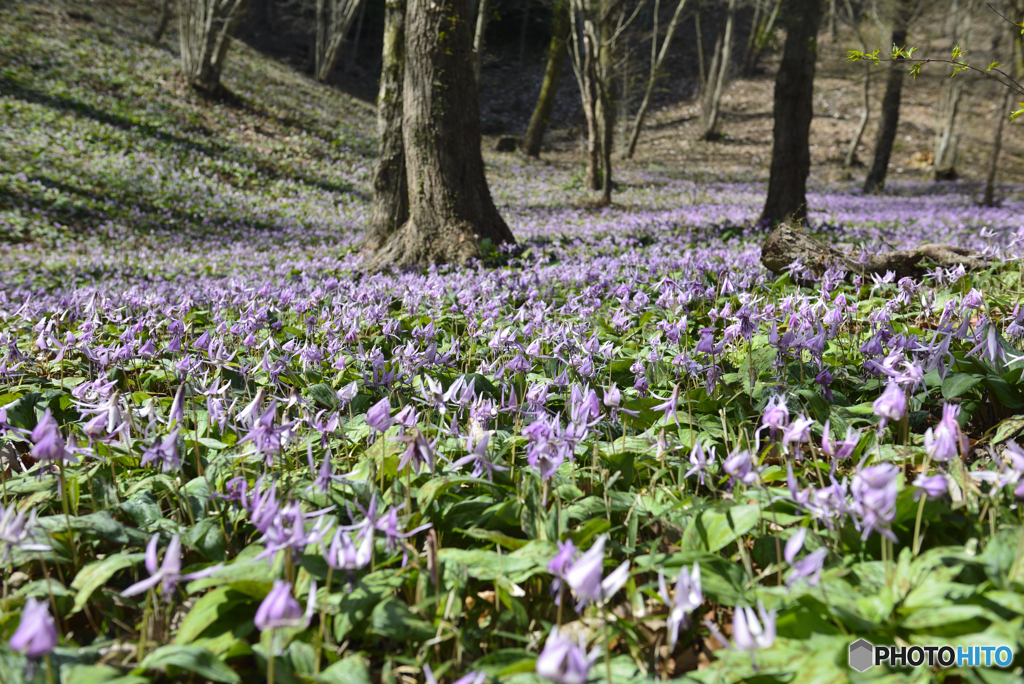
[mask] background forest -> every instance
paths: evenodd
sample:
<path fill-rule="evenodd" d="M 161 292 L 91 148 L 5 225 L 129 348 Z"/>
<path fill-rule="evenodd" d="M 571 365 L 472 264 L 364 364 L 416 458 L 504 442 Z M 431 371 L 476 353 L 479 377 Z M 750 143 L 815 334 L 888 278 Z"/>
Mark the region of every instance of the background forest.
<path fill-rule="evenodd" d="M 74 3 L 26 1 L 0 3 L 0 682 L 72 683 L 212 682 L 584 684 L 588 682 L 1018 682 L 1024 672 L 1024 311 L 1021 307 L 1024 185 L 1019 124 L 1024 4 L 967 0 L 556 0 L 97 0 Z M 862 639 L 876 646 L 980 654 L 968 661 L 859 666 L 850 649 Z"/>

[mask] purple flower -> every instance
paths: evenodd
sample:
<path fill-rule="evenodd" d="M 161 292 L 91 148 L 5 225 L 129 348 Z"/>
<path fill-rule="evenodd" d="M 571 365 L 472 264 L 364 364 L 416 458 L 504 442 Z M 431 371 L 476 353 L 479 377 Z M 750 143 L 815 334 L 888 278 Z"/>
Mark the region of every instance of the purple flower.
<path fill-rule="evenodd" d="M 387 431 L 391 426 L 393 422 L 390 412 L 391 406 L 388 398 L 386 397 L 367 410 L 366 422 L 372 429 L 382 433 Z"/>
<path fill-rule="evenodd" d="M 486 680 L 486 672 L 481 672 L 471 671 L 462 677 L 451 683 L 454 684 L 483 684 Z M 428 664 L 424 664 L 423 669 L 425 684 L 438 684 L 432 670 Z"/>
<path fill-rule="evenodd" d="M 888 421 L 895 421 L 901 419 L 906 410 L 906 398 L 904 390 L 895 382 L 889 382 L 886 387 L 881 396 L 873 402 L 873 410 L 875 415 L 880 417 L 879 427 L 879 431 L 883 430 Z"/>
<path fill-rule="evenodd" d="M 757 614 L 749 607 L 737 607 L 734 612 L 733 625 L 733 637 L 736 650 L 751 652 L 770 648 L 774 643 L 776 635 L 776 610 L 766 612 L 763 605 L 759 601 Z"/>
<path fill-rule="evenodd" d="M 762 415 L 762 424 L 769 428 L 769 434 L 771 439 L 775 439 L 776 434 L 779 429 L 785 427 L 789 419 L 789 411 L 783 396 L 775 396 L 770 399 Z"/>
<path fill-rule="evenodd" d="M 690 613 L 699 607 L 703 602 L 700 569 L 699 564 L 695 562 L 689 572 L 684 565 L 677 578 L 674 595 L 670 597 L 662 570 L 659 568 L 659 595 L 664 603 L 669 609 L 669 616 L 667 620 L 667 627 L 669 638 L 669 652 L 673 651 L 678 639 L 679 628 L 688 628 L 690 623 Z"/>
<path fill-rule="evenodd" d="M 586 684 L 590 668 L 599 655 L 596 649 L 588 654 L 582 641 L 578 644 L 562 636 L 556 631 L 551 631 L 542 651 L 538 656 L 535 667 L 536 674 L 557 684 Z"/>
<path fill-rule="evenodd" d="M 316 587 L 316 581 L 311 582 L 305 613 L 298 602 L 292 595 L 292 585 L 282 580 L 275 580 L 273 587 L 258 607 L 254 620 L 256 627 L 262 631 L 270 629 L 289 628 L 305 628 L 309 624 L 315 607 Z"/>
<path fill-rule="evenodd" d="M 836 461 L 840 461 L 845 460 L 850 457 L 856 448 L 859 442 L 859 438 L 855 431 L 849 426 L 847 428 L 846 438 L 842 441 L 837 443 L 831 440 L 830 429 L 830 421 L 827 420 L 823 428 L 822 441 L 822 451 Z"/>
<path fill-rule="evenodd" d="M 957 418 L 960 409 L 958 405 L 946 403 L 943 407 L 943 417 L 935 427 L 927 430 L 924 437 L 924 447 L 930 458 L 938 462 L 948 462 L 957 457 L 958 450 L 962 453 L 966 453 L 968 446 L 967 437 L 961 431 Z"/>
<path fill-rule="evenodd" d="M 143 593 L 160 584 L 162 589 L 162 595 L 165 600 L 170 600 L 177 585 L 182 580 L 186 581 L 207 577 L 221 567 L 219 564 L 195 573 L 181 575 L 181 567 L 180 536 L 176 534 L 171 539 L 165 552 L 163 563 L 158 566 L 157 548 L 159 540 L 159 534 L 154 534 L 147 545 L 145 564 L 151 576 L 130 586 L 121 593 L 124 598 Z"/>
<path fill-rule="evenodd" d="M 177 449 L 178 428 L 175 428 L 171 433 L 155 440 L 152 446 L 145 450 L 140 465 L 144 466 L 157 462 L 161 463 L 162 472 L 166 472 L 180 470 L 182 462 Z"/>
<path fill-rule="evenodd" d="M 789 451 L 790 445 L 808 443 L 811 437 L 810 432 L 810 427 L 815 422 L 803 415 L 800 415 L 785 429 L 782 441 L 783 448 Z M 802 460 L 800 449 L 795 449 L 795 455 L 798 460 Z"/>
<path fill-rule="evenodd" d="M 747 449 L 737 449 L 724 460 L 722 468 L 731 476 L 734 483 L 739 482 L 748 485 L 755 483 L 758 478 L 758 472 L 753 468 L 752 459 L 752 455 Z"/>
<path fill-rule="evenodd" d="M 39 658 L 52 652 L 58 642 L 58 635 L 55 622 L 49 611 L 48 604 L 29 597 L 25 602 L 18 627 L 9 641 L 9 645 L 12 650 L 23 653 L 30 658 Z"/>
<path fill-rule="evenodd" d="M 359 534 L 355 536 L 359 543 L 353 540 L 353 536 L 348 530 L 337 529 L 329 547 L 322 551 L 322 555 L 329 566 L 337 570 L 343 569 L 348 571 L 352 571 L 364 568 L 371 560 L 373 549 L 373 541 L 374 529 L 372 525 L 361 526 Z"/>
<path fill-rule="evenodd" d="M 78 462 L 72 452 L 67 447 L 56 421 L 53 417 L 48 407 L 43 416 L 31 433 L 31 439 L 34 444 L 31 450 L 32 457 L 41 462 L 63 461 Z"/>
<path fill-rule="evenodd" d="M 402 472 L 406 467 L 410 467 L 413 473 L 419 473 L 425 468 L 432 472 L 434 471 L 435 455 L 434 450 L 438 440 L 429 442 L 419 429 L 416 429 L 413 434 L 399 436 L 394 439 L 406 443 L 406 448 L 397 466 L 398 472 Z"/>
<path fill-rule="evenodd" d="M 51 549 L 49 545 L 32 541 L 37 537 L 36 522 L 36 514 L 34 508 L 29 512 L 27 519 L 25 510 L 19 511 L 14 501 L 7 507 L 0 506 L 0 542 L 3 542 L 3 550 L 0 554 L 0 562 L 7 563 L 11 547 L 15 547 L 24 551 L 45 551 Z"/>
<path fill-rule="evenodd" d="M 565 573 L 566 583 L 577 597 L 580 606 L 590 603 L 604 602 L 624 586 L 629 577 L 629 561 L 625 561 L 606 577 L 603 577 L 604 549 L 607 535 L 600 535 L 591 548 L 572 564 Z"/>
<path fill-rule="evenodd" d="M 929 476 L 919 476 L 913 483 L 916 488 L 913 497 L 915 501 L 920 499 L 922 495 L 926 496 L 928 500 L 934 500 L 940 498 L 946 494 L 948 490 L 948 483 L 945 475 L 940 473 Z"/>
<path fill-rule="evenodd" d="M 704 486 L 705 480 L 705 474 L 708 466 L 715 461 L 715 448 L 712 446 L 706 456 L 702 446 L 697 439 L 689 457 L 689 461 L 692 466 L 684 475 L 684 479 L 688 479 L 693 474 L 698 474 L 700 484 Z"/>
<path fill-rule="evenodd" d="M 792 565 L 794 559 L 801 549 L 809 529 L 805 527 L 798 527 L 786 542 L 784 552 L 784 557 L 787 563 Z"/>
<path fill-rule="evenodd" d="M 486 473 L 488 480 L 493 481 L 493 473 L 507 471 L 507 467 L 497 465 L 493 463 L 488 459 L 486 454 L 490 437 L 490 433 L 484 433 L 480 440 L 469 454 L 459 459 L 452 463 L 452 467 L 456 468 L 460 468 L 471 463 L 473 464 L 472 476 L 477 478 Z M 467 437 L 467 442 L 472 438 Z"/>
<path fill-rule="evenodd" d="M 896 509 L 898 467 L 888 462 L 859 470 L 853 477 L 850 488 L 853 501 L 853 511 L 859 516 L 858 529 L 862 531 L 862 539 L 866 540 L 873 530 L 895 541 L 896 537 L 887 526 L 895 519 Z"/>

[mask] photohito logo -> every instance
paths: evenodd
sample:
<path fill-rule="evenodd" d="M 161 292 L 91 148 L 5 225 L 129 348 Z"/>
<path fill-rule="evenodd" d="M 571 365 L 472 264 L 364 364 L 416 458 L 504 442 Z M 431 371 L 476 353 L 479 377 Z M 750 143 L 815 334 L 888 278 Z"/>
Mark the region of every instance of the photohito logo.
<path fill-rule="evenodd" d="M 904 667 L 937 666 L 947 668 L 955 666 L 986 667 L 1008 667 L 1013 660 L 1013 652 L 1008 646 L 973 646 L 969 647 L 937 646 L 876 646 L 864 639 L 859 639 L 849 645 L 849 666 L 859 672 L 863 672 L 876 665 L 888 664 L 895 667 Z"/>

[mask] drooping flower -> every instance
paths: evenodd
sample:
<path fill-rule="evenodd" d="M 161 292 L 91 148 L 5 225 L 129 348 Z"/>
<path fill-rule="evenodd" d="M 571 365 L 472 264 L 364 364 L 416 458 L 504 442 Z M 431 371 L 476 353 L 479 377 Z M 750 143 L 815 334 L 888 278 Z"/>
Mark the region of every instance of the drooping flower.
<path fill-rule="evenodd" d="M 486 680 L 486 672 L 472 671 L 451 683 L 454 684 L 483 684 Z M 425 684 L 438 684 L 438 683 L 429 664 L 424 664 L 423 669 Z"/>
<path fill-rule="evenodd" d="M 853 500 L 853 510 L 859 517 L 857 525 L 862 534 L 862 539 L 866 540 L 874 530 L 894 541 L 896 537 L 888 527 L 895 518 L 899 468 L 891 463 L 884 463 L 861 469 L 853 476 L 850 489 Z"/>
<path fill-rule="evenodd" d="M 337 570 L 343 569 L 349 571 L 361 569 L 368 565 L 372 557 L 374 529 L 372 525 L 362 527 L 357 535 L 353 535 L 350 531 L 339 528 L 335 532 L 334 536 L 329 546 L 322 551 L 322 555 L 329 566 Z"/>
<path fill-rule="evenodd" d="M 549 635 L 544 647 L 537 659 L 535 669 L 537 675 L 558 684 L 586 684 L 590 668 L 597 658 L 599 654 L 596 648 L 588 654 L 583 642 L 575 643 L 559 634 L 557 630 L 553 630 Z"/>
<path fill-rule="evenodd" d="M 602 603 L 624 586 L 629 577 L 629 561 L 625 561 L 606 577 L 603 576 L 604 551 L 607 535 L 601 535 L 595 541 L 591 548 L 572 564 L 565 573 L 566 582 L 579 601 L 579 606 L 591 603 Z"/>
<path fill-rule="evenodd" d="M 146 449 L 140 462 L 143 466 L 158 462 L 161 466 L 162 472 L 167 472 L 180 470 L 182 462 L 178 452 L 177 445 L 178 429 L 176 428 L 170 433 L 162 437 L 158 437 L 150 447 Z"/>
<path fill-rule="evenodd" d="M 147 546 L 145 561 L 145 565 L 150 574 L 149 578 L 133 584 L 120 594 L 124 597 L 129 597 L 143 593 L 160 584 L 164 600 L 170 600 L 179 582 L 207 577 L 220 568 L 220 564 L 194 573 L 181 574 L 181 551 L 180 536 L 176 534 L 171 539 L 165 552 L 162 564 L 158 565 L 157 548 L 159 540 L 159 533 L 152 536 Z"/>
<path fill-rule="evenodd" d="M 843 461 L 850 457 L 856 448 L 859 442 L 859 438 L 854 430 L 848 426 L 846 436 L 844 440 L 837 443 L 832 441 L 830 431 L 830 421 L 826 420 L 823 430 L 822 437 L 822 451 L 827 455 L 837 461 Z"/>
<path fill-rule="evenodd" d="M 752 462 L 752 455 L 748 450 L 738 448 L 725 459 L 722 467 L 731 477 L 734 484 L 738 482 L 747 485 L 755 483 L 758 478 L 758 473 L 754 468 Z"/>
<path fill-rule="evenodd" d="M 777 431 L 787 425 L 789 420 L 789 411 L 784 397 L 780 396 L 774 396 L 769 401 L 762 414 L 762 424 L 769 428 L 769 435 L 771 439 L 775 439 Z"/>
<path fill-rule="evenodd" d="M 52 652 L 58 642 L 58 635 L 55 622 L 49 611 L 49 605 L 30 596 L 25 602 L 18 627 L 9 641 L 9 645 L 12 650 L 22 653 L 30 658 L 39 658 Z"/>
<path fill-rule="evenodd" d="M 388 398 L 386 396 L 369 409 L 366 414 L 366 423 L 374 430 L 381 433 L 386 432 L 393 422 L 390 412 L 391 406 Z"/>
<path fill-rule="evenodd" d="M 31 450 L 32 457 L 41 462 L 58 462 L 69 461 L 73 463 L 77 461 L 73 453 L 69 450 L 57 424 L 48 407 L 43 415 L 31 433 L 31 439 L 34 444 Z"/>
<path fill-rule="evenodd" d="M 316 593 L 316 581 L 311 581 L 305 613 L 292 593 L 292 585 L 282 580 L 275 580 L 273 587 L 258 607 L 254 620 L 255 625 L 261 631 L 283 628 L 304 628 L 309 625 L 315 607 Z"/>
<path fill-rule="evenodd" d="M 889 382 L 881 396 L 872 403 L 874 414 L 880 418 L 878 430 L 883 430 L 888 421 L 896 421 L 902 418 L 906 410 L 906 398 L 904 390 L 895 382 Z"/>
<path fill-rule="evenodd" d="M 919 500 L 923 494 L 929 500 L 934 500 L 940 498 L 946 494 L 948 490 L 948 484 L 946 476 L 941 473 L 928 476 L 919 476 L 913 483 L 916 489 L 913 496 L 915 501 Z"/>
<path fill-rule="evenodd" d="M 695 562 L 689 572 L 685 566 L 681 569 L 677 579 L 674 594 L 670 597 L 662 570 L 659 568 L 659 595 L 664 603 L 669 609 L 669 616 L 667 620 L 667 625 L 670 652 L 674 649 L 677 642 L 680 628 L 687 629 L 690 623 L 690 613 L 698 608 L 703 602 L 703 597 L 699 564 Z"/>
<path fill-rule="evenodd" d="M 734 612 L 733 625 L 733 637 L 735 646 L 737 650 L 752 652 L 769 648 L 774 644 L 776 633 L 776 610 L 766 611 L 759 601 L 757 613 L 750 607 L 737 607 Z"/>
<path fill-rule="evenodd" d="M 689 461 L 692 466 L 684 475 L 684 479 L 688 479 L 693 474 L 698 474 L 700 484 L 704 486 L 705 480 L 705 473 L 709 465 L 715 461 L 715 448 L 712 446 L 706 455 L 702 446 L 699 440 L 695 440 L 694 446 L 689 457 Z"/>

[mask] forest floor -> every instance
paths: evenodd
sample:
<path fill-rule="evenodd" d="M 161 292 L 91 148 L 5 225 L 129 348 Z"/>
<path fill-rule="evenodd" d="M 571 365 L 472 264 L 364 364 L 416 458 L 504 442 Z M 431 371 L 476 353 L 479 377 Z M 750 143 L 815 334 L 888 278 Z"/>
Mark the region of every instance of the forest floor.
<path fill-rule="evenodd" d="M 239 42 L 230 50 L 223 80 L 228 95 L 211 101 L 183 86 L 173 30 L 158 46 L 147 41 L 156 8 L 142 2 L 99 0 L 75 5 L 28 1 L 0 6 L 0 496 L 0 678 L 7 683 L 196 681 L 349 684 L 473 681 L 543 684 L 570 668 L 582 682 L 682 683 L 924 681 L 933 671 L 881 666 L 861 678 L 846 665 L 849 644 L 993 646 L 1003 669 L 966 665 L 952 673 L 970 682 L 1015 682 L 1024 674 L 1024 451 L 1012 441 L 1024 433 L 1021 187 L 1008 184 L 1000 207 L 978 207 L 972 182 L 930 183 L 905 168 L 882 194 L 864 196 L 855 180 L 832 180 L 831 147 L 853 121 L 819 117 L 809 203 L 811 224 L 853 255 L 944 240 L 983 252 L 992 265 L 971 273 L 936 268 L 915 278 L 766 270 L 759 261 L 770 79 L 736 81 L 727 93 L 722 142 L 696 145 L 684 105 L 658 112 L 639 161 L 621 165 L 614 206 L 595 207 L 573 139 L 536 161 L 485 151 L 490 190 L 520 245 L 488 251 L 480 263 L 367 275 L 357 244 L 367 218 L 376 145 L 373 106 Z M 857 88 L 822 96 L 821 111 L 841 113 Z M 899 160 L 927 143 L 902 131 Z M 965 149 L 974 160 L 984 155 L 984 132 Z"/>

